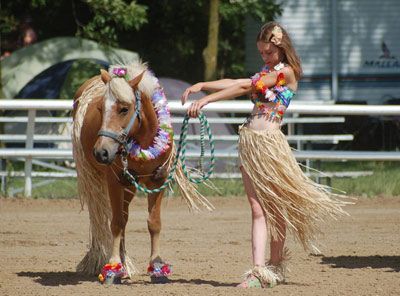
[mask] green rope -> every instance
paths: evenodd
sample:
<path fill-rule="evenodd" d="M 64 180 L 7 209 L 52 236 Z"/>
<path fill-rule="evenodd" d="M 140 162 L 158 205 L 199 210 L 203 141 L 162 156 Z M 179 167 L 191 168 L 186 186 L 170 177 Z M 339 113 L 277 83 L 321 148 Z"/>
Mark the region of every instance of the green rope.
<path fill-rule="evenodd" d="M 193 183 L 198 184 L 208 180 L 213 171 L 215 164 L 215 149 L 214 142 L 208 120 L 204 114 L 200 113 L 199 117 L 200 125 L 200 162 L 201 170 L 203 167 L 203 161 L 205 149 L 205 130 L 207 131 L 209 142 L 210 149 L 211 153 L 210 166 L 208 171 L 199 178 L 195 178 L 191 177 L 186 167 L 186 154 L 187 134 L 189 121 L 190 117 L 186 115 L 183 121 L 180 136 L 177 150 L 174 162 L 172 166 L 168 176 L 164 183 L 158 188 L 154 189 L 148 189 L 142 186 L 137 182 L 136 178 L 129 173 L 127 166 L 127 162 L 126 158 L 122 160 L 124 164 L 124 170 L 123 174 L 127 179 L 131 183 L 140 191 L 147 193 L 157 193 L 165 189 L 169 184 L 173 180 L 175 171 L 179 160 L 181 160 L 182 168 L 185 176 Z"/>

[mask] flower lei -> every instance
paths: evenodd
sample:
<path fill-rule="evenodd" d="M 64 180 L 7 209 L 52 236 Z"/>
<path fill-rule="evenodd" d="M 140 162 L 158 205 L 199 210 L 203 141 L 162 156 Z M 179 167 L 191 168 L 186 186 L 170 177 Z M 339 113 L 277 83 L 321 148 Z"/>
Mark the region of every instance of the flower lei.
<path fill-rule="evenodd" d="M 120 263 L 114 263 L 112 264 L 105 264 L 101 272 L 98 277 L 99 281 L 102 283 L 104 283 L 110 280 L 114 280 L 116 278 L 120 278 L 126 275 L 126 271 L 122 264 Z"/>
<path fill-rule="evenodd" d="M 266 86 L 262 80 L 262 78 L 271 72 L 267 67 L 264 67 L 261 72 L 257 73 L 251 77 L 252 85 L 256 91 L 252 95 L 252 99 L 253 99 L 257 108 L 263 111 L 269 111 L 267 107 L 259 100 L 258 93 L 260 93 L 267 102 L 272 102 L 278 104 L 275 106 L 276 114 L 273 110 L 270 115 L 279 118 L 283 116 L 286 109 L 289 104 L 289 101 L 285 100 L 282 101 L 282 96 L 278 96 L 277 93 L 281 93 L 287 90 L 283 87 L 286 83 L 285 77 L 283 73 L 279 73 L 274 87 L 271 89 Z M 281 62 L 273 67 L 275 71 L 279 71 L 286 66 Z"/>
<path fill-rule="evenodd" d="M 148 266 L 147 271 L 148 275 L 152 277 L 167 277 L 171 275 L 172 274 L 171 265 L 161 262 L 155 262 Z"/>
<path fill-rule="evenodd" d="M 252 86 L 254 87 L 257 92 L 259 92 L 264 95 L 266 100 L 274 102 L 275 98 L 274 93 L 266 86 L 262 80 L 262 77 L 268 75 L 266 74 L 272 72 L 266 67 L 264 67 L 261 72 L 257 73 L 253 76 L 251 78 L 252 82 Z M 281 87 L 286 84 L 285 78 L 283 73 L 279 73 L 275 85 Z M 281 62 L 275 66 L 274 67 L 274 71 L 279 71 L 285 67 L 283 63 Z"/>
<path fill-rule="evenodd" d="M 150 160 L 154 159 L 158 157 L 170 148 L 170 144 L 173 140 L 173 131 L 171 122 L 170 113 L 169 109 L 167 105 L 167 100 L 164 92 L 162 88 L 157 88 L 152 95 L 151 99 L 157 116 L 158 122 L 158 127 L 156 135 L 153 140 L 153 143 L 146 149 L 141 148 L 139 144 L 132 138 L 128 144 L 128 151 L 131 158 L 135 160 Z"/>

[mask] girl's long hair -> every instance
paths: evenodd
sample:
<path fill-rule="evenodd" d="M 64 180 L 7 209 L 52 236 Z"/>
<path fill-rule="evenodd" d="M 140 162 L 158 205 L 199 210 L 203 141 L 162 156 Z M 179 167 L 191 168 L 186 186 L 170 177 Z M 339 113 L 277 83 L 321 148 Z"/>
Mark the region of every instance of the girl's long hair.
<path fill-rule="evenodd" d="M 257 36 L 256 42 L 261 41 L 266 43 L 271 42 L 271 38 L 273 37 L 272 32 L 273 28 L 276 26 L 280 27 L 282 31 L 282 39 L 280 45 L 275 45 L 282 49 L 284 56 L 284 62 L 291 66 L 294 72 L 296 79 L 298 80 L 301 78 L 302 72 L 301 62 L 292 44 L 292 42 L 287 32 L 279 23 L 275 22 L 269 22 L 264 24 L 261 29 Z"/>

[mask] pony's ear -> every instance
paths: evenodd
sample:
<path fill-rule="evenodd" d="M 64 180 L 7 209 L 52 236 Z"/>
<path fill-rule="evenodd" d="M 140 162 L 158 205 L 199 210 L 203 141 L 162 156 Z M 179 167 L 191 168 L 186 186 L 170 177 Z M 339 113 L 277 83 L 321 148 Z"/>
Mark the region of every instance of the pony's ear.
<path fill-rule="evenodd" d="M 111 77 L 108 72 L 103 69 L 100 70 L 101 74 L 101 78 L 105 85 L 106 84 L 111 80 Z"/>
<path fill-rule="evenodd" d="M 134 78 L 132 80 L 128 81 L 129 85 L 133 88 L 136 88 L 137 86 L 141 80 L 145 72 L 144 70 L 143 72 Z"/>

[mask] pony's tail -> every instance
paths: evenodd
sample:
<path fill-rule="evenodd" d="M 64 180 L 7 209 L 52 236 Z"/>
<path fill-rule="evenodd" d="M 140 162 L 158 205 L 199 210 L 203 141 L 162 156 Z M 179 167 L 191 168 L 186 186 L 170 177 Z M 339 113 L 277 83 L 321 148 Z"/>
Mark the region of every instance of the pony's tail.
<path fill-rule="evenodd" d="M 199 192 L 194 184 L 188 180 L 183 171 L 181 162 L 179 160 L 176 167 L 175 176 L 175 181 L 178 187 L 181 194 L 182 198 L 187 204 L 190 210 L 200 211 L 200 207 L 203 207 L 210 211 L 215 209 L 211 202 Z M 176 155 L 175 144 L 172 150 L 172 159 L 174 159 Z"/>
<path fill-rule="evenodd" d="M 112 213 L 104 174 L 91 165 L 86 159 L 81 142 L 81 130 L 88 105 L 93 97 L 105 86 L 100 80 L 90 85 L 81 96 L 78 100 L 79 105 L 76 111 L 73 124 L 72 138 L 74 159 L 76 164 L 78 192 L 82 208 L 86 204 L 88 209 L 90 222 L 89 235 L 89 249 L 84 257 L 77 266 L 77 272 L 89 275 L 98 275 L 101 271 L 102 267 L 107 263 L 110 257 L 112 249 L 112 236 L 110 224 Z M 123 257 L 125 259 L 123 264 L 130 276 L 137 271 L 124 251 Z"/>
<path fill-rule="evenodd" d="M 84 257 L 77 266 L 77 272 L 90 275 L 98 275 L 101 271 L 102 267 L 107 263 L 111 253 L 112 245 L 112 236 L 110 228 L 111 211 L 107 194 L 107 188 L 104 184 L 101 173 L 94 169 L 88 164 L 82 165 L 82 159 L 76 158 L 77 173 L 78 177 L 78 191 L 82 207 L 86 204 L 88 209 L 90 222 L 89 235 L 89 249 Z"/>

